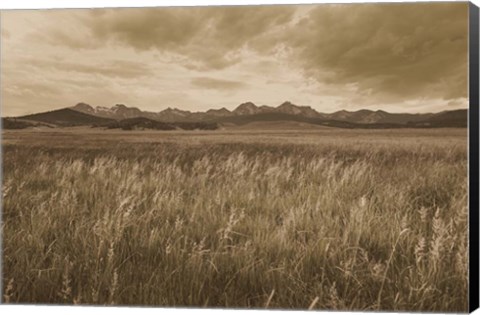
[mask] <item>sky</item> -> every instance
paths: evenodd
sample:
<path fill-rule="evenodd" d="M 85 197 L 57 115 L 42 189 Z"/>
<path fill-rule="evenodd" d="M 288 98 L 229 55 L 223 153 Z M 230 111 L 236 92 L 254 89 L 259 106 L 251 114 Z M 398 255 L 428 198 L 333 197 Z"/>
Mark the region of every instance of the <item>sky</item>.
<path fill-rule="evenodd" d="M 299 105 L 310 106 L 320 112 L 333 112 L 338 110 L 379 109 L 391 112 L 436 112 L 468 107 L 468 3 L 385 3 L 381 4 L 343 4 L 232 6 L 95 9 L 14 10 L 1 12 L 1 116 L 16 116 L 68 107 L 83 102 L 96 106 L 111 107 L 117 103 L 157 112 L 169 107 L 193 111 L 202 111 L 224 107 L 231 110 L 248 101 L 261 105 L 277 106 L 286 101 Z"/>

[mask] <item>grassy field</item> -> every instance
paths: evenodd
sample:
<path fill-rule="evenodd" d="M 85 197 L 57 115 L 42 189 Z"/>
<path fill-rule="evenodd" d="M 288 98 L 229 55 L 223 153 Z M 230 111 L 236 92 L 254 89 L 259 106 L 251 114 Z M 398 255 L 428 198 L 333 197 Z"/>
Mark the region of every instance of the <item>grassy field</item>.
<path fill-rule="evenodd" d="M 411 130 L 341 130 L 331 129 L 296 131 L 131 132 L 70 129 L 66 131 L 3 131 L 3 272 L 3 301 L 9 303 L 59 303 L 258 308 L 365 310 L 467 311 L 467 129 Z"/>

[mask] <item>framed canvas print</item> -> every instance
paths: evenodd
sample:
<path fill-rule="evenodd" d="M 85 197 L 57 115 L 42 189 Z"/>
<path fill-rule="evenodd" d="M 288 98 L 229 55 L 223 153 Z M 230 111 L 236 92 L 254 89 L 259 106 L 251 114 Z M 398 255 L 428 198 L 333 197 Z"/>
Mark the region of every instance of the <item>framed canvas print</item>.
<path fill-rule="evenodd" d="M 1 253 L 2 304 L 14 305 L 143 306 L 169 308 L 196 308 L 466 313 L 478 308 L 478 75 L 478 6 L 468 2 L 412 2 L 404 3 L 328 3 L 256 5 L 167 6 L 127 8 L 14 9 L 1 11 L 1 136 L 2 150 Z"/>

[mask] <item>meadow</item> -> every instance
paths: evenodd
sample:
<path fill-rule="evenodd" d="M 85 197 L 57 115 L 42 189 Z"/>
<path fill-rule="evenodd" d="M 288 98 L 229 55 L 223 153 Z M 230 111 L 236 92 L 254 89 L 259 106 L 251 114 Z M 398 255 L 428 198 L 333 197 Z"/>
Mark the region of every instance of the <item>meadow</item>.
<path fill-rule="evenodd" d="M 139 132 L 73 130 L 3 131 L 2 233 L 3 303 L 123 305 L 256 308 L 467 312 L 468 292 L 467 193 L 467 129 L 369 130 L 345 130 L 335 129 L 267 131 Z"/>

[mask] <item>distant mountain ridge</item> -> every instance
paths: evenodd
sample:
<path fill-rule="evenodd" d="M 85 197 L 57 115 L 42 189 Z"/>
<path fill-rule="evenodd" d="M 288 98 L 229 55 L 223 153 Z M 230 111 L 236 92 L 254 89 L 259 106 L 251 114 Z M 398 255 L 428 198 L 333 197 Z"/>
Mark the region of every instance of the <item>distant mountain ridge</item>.
<path fill-rule="evenodd" d="M 110 108 L 98 106 L 94 107 L 85 103 L 79 103 L 72 107 L 41 113 L 12 118 L 3 118 L 4 128 L 11 129 L 19 129 L 34 126 L 64 127 L 69 126 L 92 126 L 130 130 L 139 129 L 152 129 L 167 130 L 180 129 L 191 130 L 196 129 L 213 130 L 222 125 L 247 125 L 254 122 L 257 126 L 263 122 L 294 122 L 298 123 L 343 128 L 425 128 L 448 127 L 467 127 L 468 115 L 467 109 L 420 114 L 402 113 L 390 113 L 380 110 L 375 111 L 363 109 L 356 111 L 341 110 L 333 113 L 321 113 L 308 106 L 299 106 L 289 102 L 285 102 L 276 107 L 264 105 L 258 106 L 252 102 L 244 102 L 231 111 L 225 108 L 215 109 L 210 109 L 204 112 L 193 112 L 170 107 L 158 112 L 143 111 L 135 107 L 131 107 L 121 104 L 116 104 Z"/>
<path fill-rule="evenodd" d="M 142 111 L 135 107 L 128 107 L 122 104 L 118 104 L 110 108 L 102 107 L 93 107 L 84 103 L 80 103 L 70 108 L 85 113 L 101 117 L 119 120 L 120 119 L 142 117 L 165 122 L 186 122 L 217 121 L 226 120 L 235 121 L 235 119 L 225 119 L 228 117 L 246 116 L 264 114 L 285 114 L 313 119 L 314 118 L 358 124 L 389 124 L 412 125 L 418 122 L 423 122 L 428 123 L 428 120 L 442 113 L 425 113 L 421 114 L 401 113 L 391 113 L 381 110 L 374 111 L 365 109 L 354 111 L 341 110 L 333 113 L 322 113 L 318 112 L 309 106 L 300 106 L 287 101 L 275 107 L 265 105 L 258 106 L 252 102 L 246 102 L 241 104 L 232 111 L 229 110 L 224 107 L 220 109 L 210 109 L 204 112 L 194 112 L 170 108 L 157 112 Z M 460 110 L 460 115 L 466 119 L 467 110 Z"/>
<path fill-rule="evenodd" d="M 17 117 L 24 121 L 33 121 L 47 123 L 59 126 L 72 126 L 95 125 L 102 125 L 114 122 L 115 120 L 107 118 L 92 115 L 88 114 L 68 108 L 62 108 L 64 109 L 55 110 L 47 112 Z"/>

